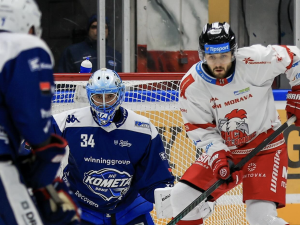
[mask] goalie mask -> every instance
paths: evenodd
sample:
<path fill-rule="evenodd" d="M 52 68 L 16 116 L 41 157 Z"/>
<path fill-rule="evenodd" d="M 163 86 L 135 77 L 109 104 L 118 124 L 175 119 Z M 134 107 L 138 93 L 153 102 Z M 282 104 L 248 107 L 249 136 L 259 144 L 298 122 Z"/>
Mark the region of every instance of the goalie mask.
<path fill-rule="evenodd" d="M 31 27 L 35 28 L 34 29 L 34 34 L 40 38 L 42 32 L 41 25 L 41 13 L 35 1 L 33 0 L 1 0 L 0 5 L 0 16 L 2 20 L 0 27 L 0 30 L 4 30 L 16 33 L 28 33 Z"/>
<path fill-rule="evenodd" d="M 111 123 L 117 110 L 118 110 L 124 99 L 125 93 L 125 86 L 120 77 L 115 71 L 106 68 L 102 68 L 92 74 L 90 78 L 86 87 L 87 92 L 87 96 L 89 100 L 90 105 L 94 115 L 101 126 L 109 126 Z"/>
<path fill-rule="evenodd" d="M 223 23 L 216 22 L 211 24 L 207 23 L 204 27 L 202 32 L 199 38 L 199 46 L 198 51 L 200 60 L 204 62 L 202 63 L 207 63 L 205 56 L 205 54 L 218 54 L 225 53 L 230 51 L 232 52 L 232 56 L 228 61 L 230 62 L 235 60 L 235 56 L 237 49 L 237 45 L 235 35 L 231 29 L 229 24 L 225 22 Z"/>

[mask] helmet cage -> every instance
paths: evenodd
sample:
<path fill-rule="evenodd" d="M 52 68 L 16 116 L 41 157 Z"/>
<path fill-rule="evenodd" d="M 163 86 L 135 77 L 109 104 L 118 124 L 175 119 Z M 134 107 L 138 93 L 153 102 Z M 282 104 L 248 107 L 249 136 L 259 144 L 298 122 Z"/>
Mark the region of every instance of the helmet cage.
<path fill-rule="evenodd" d="M 118 93 L 105 93 L 107 94 L 93 94 L 91 96 L 91 102 L 92 100 L 94 104 L 101 108 L 112 107 L 115 103 L 114 101 L 117 99 L 118 95 Z M 108 98 L 105 96 L 108 95 Z M 100 95 L 100 97 L 99 99 L 99 95 Z M 112 95 L 113 97 L 110 96 Z M 102 100 L 98 100 L 100 99 L 101 99 Z"/>
<path fill-rule="evenodd" d="M 116 112 L 119 108 L 122 103 L 123 103 L 125 95 L 125 86 L 118 74 L 115 71 L 107 69 L 102 69 L 95 72 L 91 77 L 86 87 L 88 99 L 91 107 L 95 115 L 100 126 L 109 126 L 113 119 Z M 113 100 L 116 100 L 114 104 L 110 105 L 110 104 L 105 103 L 104 99 L 106 94 L 114 94 L 115 96 Z M 103 98 L 103 104 L 97 104 L 93 98 L 94 94 L 101 94 Z"/>

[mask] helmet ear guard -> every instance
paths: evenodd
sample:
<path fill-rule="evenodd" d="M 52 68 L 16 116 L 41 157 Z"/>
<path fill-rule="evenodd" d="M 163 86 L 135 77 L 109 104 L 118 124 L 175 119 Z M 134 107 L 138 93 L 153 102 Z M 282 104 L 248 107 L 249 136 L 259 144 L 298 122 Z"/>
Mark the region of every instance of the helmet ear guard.
<path fill-rule="evenodd" d="M 115 71 L 109 69 L 103 68 L 92 74 L 90 78 L 86 87 L 87 95 L 93 114 L 97 120 L 100 126 L 109 126 L 114 118 L 116 112 L 119 108 L 122 103 L 123 103 L 125 95 L 125 86 L 120 77 Z M 104 100 L 106 95 L 108 95 L 113 93 L 116 97 L 111 104 L 106 104 Z M 103 104 L 98 104 L 92 97 L 97 94 L 101 95 L 103 98 Z"/>
<path fill-rule="evenodd" d="M 1 25 L 0 24 L 0 29 L 8 31 L 15 33 L 28 33 L 31 27 L 34 27 L 34 32 L 36 36 L 40 37 L 42 32 L 41 25 L 41 13 L 35 1 L 33 0 L 1 0 L 0 5 L 0 17 L 3 18 Z"/>
<path fill-rule="evenodd" d="M 204 57 L 206 53 L 210 54 L 214 54 L 227 52 L 231 51 L 233 56 L 233 60 L 235 59 L 235 55 L 237 50 L 237 45 L 235 35 L 231 29 L 229 24 L 225 22 L 223 23 L 216 22 L 211 24 L 207 23 L 204 27 L 200 36 L 199 37 L 199 43 L 198 52 L 200 60 L 201 60 L 205 62 L 205 57 Z"/>

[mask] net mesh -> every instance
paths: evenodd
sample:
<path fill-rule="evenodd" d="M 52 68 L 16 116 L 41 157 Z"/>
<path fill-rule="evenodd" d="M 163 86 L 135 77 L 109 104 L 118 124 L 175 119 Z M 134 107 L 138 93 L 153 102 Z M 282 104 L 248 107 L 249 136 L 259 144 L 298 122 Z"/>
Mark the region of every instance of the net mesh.
<path fill-rule="evenodd" d="M 178 104 L 179 79 L 176 80 L 125 80 L 126 88 L 125 100 L 123 106 L 149 118 L 156 127 L 164 144 L 166 154 L 168 158 L 169 164 L 173 174 L 177 182 L 186 170 L 195 160 L 199 155 L 193 143 L 187 136 L 184 128 L 180 110 Z M 241 184 L 218 199 L 214 212 L 209 218 L 204 221 L 204 225 L 221 225 L 248 224 L 245 219 L 245 207 L 242 201 L 242 191 Z M 52 106 L 52 113 L 54 114 L 71 109 L 89 106 L 86 96 L 85 85 L 88 79 L 88 77 L 82 81 L 72 81 L 68 80 L 60 81 L 56 81 L 56 88 Z M 170 219 L 157 219 L 155 215 L 155 208 L 152 213 L 156 225 L 161 225 L 169 223 Z"/>

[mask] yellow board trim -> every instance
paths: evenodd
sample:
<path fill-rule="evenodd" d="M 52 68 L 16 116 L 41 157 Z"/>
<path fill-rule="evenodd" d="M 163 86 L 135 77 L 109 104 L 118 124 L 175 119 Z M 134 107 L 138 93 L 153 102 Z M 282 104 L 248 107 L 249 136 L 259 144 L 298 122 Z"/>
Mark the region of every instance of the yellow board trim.
<path fill-rule="evenodd" d="M 278 213 L 278 217 L 282 218 L 283 219 L 291 225 L 300 225 L 299 213 L 300 211 L 300 204 L 287 204 L 286 207 L 278 209 L 277 211 Z"/>
<path fill-rule="evenodd" d="M 229 24 L 230 14 L 230 0 L 208 0 L 208 19 L 209 23 L 218 22 L 228 22 Z"/>

